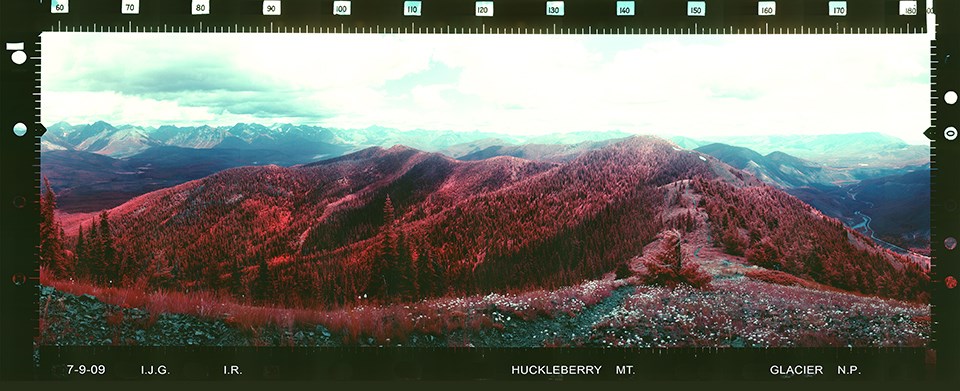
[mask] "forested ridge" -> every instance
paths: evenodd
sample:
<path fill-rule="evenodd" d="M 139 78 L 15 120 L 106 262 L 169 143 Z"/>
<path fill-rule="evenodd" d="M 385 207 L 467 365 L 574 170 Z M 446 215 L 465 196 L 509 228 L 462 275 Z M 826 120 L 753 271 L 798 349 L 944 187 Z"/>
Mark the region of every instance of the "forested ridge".
<path fill-rule="evenodd" d="M 57 198 L 48 185 L 41 199 L 41 262 L 59 278 L 76 278 L 102 285 L 213 292 L 244 302 L 330 308 L 365 302 L 398 302 L 430 297 L 562 287 L 594 279 L 641 255 L 644 247 L 669 228 L 693 229 L 696 222 L 689 214 L 665 220 L 665 212 L 676 207 L 669 189 L 690 182 L 717 243 L 729 254 L 744 256 L 753 264 L 854 292 L 913 301 L 926 301 L 928 277 L 909 261 L 872 245 L 869 240 L 784 193 L 718 161 L 652 137 L 633 137 L 561 163 L 531 161 L 507 157 L 465 162 L 400 146 L 388 149 L 372 148 L 334 159 L 288 168 L 273 166 L 235 168 L 177 186 L 145 194 L 80 224 L 75 233 L 68 236 L 53 216 Z"/>

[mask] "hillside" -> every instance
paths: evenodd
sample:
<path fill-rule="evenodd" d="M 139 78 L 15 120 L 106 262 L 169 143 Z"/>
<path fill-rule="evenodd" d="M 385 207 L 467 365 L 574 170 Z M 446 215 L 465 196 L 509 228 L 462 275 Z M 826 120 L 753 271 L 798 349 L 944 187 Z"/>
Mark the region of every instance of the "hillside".
<path fill-rule="evenodd" d="M 916 201 L 930 198 L 930 170 L 918 170 L 900 174 L 865 180 L 853 186 L 849 186 L 849 193 L 855 196 L 856 200 L 866 203 L 867 207 L 863 209 L 862 214 L 868 214 L 872 219 L 870 228 L 881 239 L 908 248 L 928 248 L 930 240 L 930 207 Z"/>
<path fill-rule="evenodd" d="M 763 154 L 768 154 L 779 151 L 805 160 L 812 161 L 828 166 L 840 168 L 875 167 L 900 167 L 925 164 L 929 162 L 930 150 L 928 145 L 910 145 L 897 138 L 879 133 L 865 132 L 861 133 L 814 135 L 767 135 L 712 137 L 710 141 L 748 148 Z"/>
<path fill-rule="evenodd" d="M 848 172 L 841 170 L 827 167 L 786 154 L 778 151 L 772 152 L 765 156 L 747 148 L 718 143 L 698 147 L 695 150 L 715 157 L 736 168 L 746 171 L 767 183 L 786 189 L 800 187 L 815 187 L 835 185 L 854 181 Z"/>
<path fill-rule="evenodd" d="M 63 122 L 50 125 L 41 142 L 41 170 L 59 196 L 60 213 L 90 213 L 115 207 L 145 193 L 182 184 L 234 167 L 276 165 L 288 167 L 334 157 L 373 146 L 403 145 L 467 161 L 483 160 L 495 157 L 512 157 L 543 162 L 566 163 L 586 153 L 612 145 L 630 134 L 619 131 L 587 132 L 523 136 L 471 131 L 400 130 L 376 126 L 360 129 L 338 129 L 307 125 L 239 123 L 231 126 L 158 126 L 114 125 L 102 121 L 74 126 Z M 721 137 L 712 142 L 677 136 L 671 138 L 679 146 L 710 155 L 767 183 L 783 189 L 830 216 L 835 217 L 895 251 L 927 253 L 929 248 L 929 210 L 923 203 L 905 203 L 896 194 L 927 200 L 929 191 L 916 186 L 896 184 L 898 176 L 917 171 L 930 170 L 926 147 L 906 145 L 901 140 L 874 132 L 849 135 Z M 856 187 L 860 180 L 880 185 Z M 868 203 L 858 200 L 854 194 L 871 199 Z"/>
<path fill-rule="evenodd" d="M 782 189 L 829 216 L 839 219 L 851 227 L 875 239 L 880 244 L 905 254 L 914 250 L 924 253 L 929 251 L 930 212 L 928 203 L 915 200 L 929 200 L 929 166 L 836 168 L 822 165 L 778 151 L 763 155 L 751 149 L 719 143 L 714 143 L 699 147 L 696 151 L 711 155 L 732 166 L 754 175 L 764 182 Z"/>
<path fill-rule="evenodd" d="M 244 166 L 273 164 L 290 165 L 300 162 L 296 155 L 272 150 L 246 149 L 195 149 L 166 146 L 154 146 L 128 157 L 118 159 L 96 153 L 71 150 L 55 150 L 43 152 L 41 160 L 41 173 L 49 179 L 59 198 L 58 205 L 61 211 L 70 213 L 99 211 L 117 206 L 137 196 L 207 176 L 229 168 Z"/>
<path fill-rule="evenodd" d="M 657 138 L 635 136 L 583 154 L 561 164 L 502 157 L 478 161 L 462 161 L 405 147 L 373 148 L 303 166 L 291 167 L 266 166 L 228 169 L 205 178 L 146 194 L 110 210 L 108 216 L 118 255 L 114 264 L 102 265 L 109 280 L 131 284 L 142 278 L 171 289 L 212 291 L 246 301 L 329 308 L 354 305 L 365 296 L 370 300 L 390 302 L 442 296 L 561 287 L 600 277 L 641 254 L 663 229 L 677 227 L 710 238 L 701 245 L 718 247 L 731 256 L 745 255 L 749 262 L 843 290 L 917 301 L 925 300 L 925 278 L 908 261 L 874 247 L 869 240 L 782 191 L 761 184 L 749 174 Z"/>
<path fill-rule="evenodd" d="M 41 342 L 52 345 L 205 346 L 393 346 L 416 347 L 656 347 L 924 347 L 930 334 L 930 314 L 928 306 L 853 293 L 775 270 L 775 261 L 761 267 L 750 263 L 758 258 L 727 254 L 724 242 L 714 239 L 712 224 L 706 220 L 709 210 L 720 206 L 696 207 L 703 199 L 698 188 L 711 186 L 712 181 L 687 180 L 664 186 L 667 203 L 661 217 L 685 231 L 682 247 L 688 262 L 698 265 L 712 280 L 709 287 L 700 290 L 683 285 L 671 288 L 641 284 L 637 277 L 644 273 L 643 259 L 655 254 L 663 243 L 656 238 L 627 262 L 635 276 L 620 280 L 609 272 L 600 278 L 553 289 L 530 288 L 503 293 L 457 294 L 393 304 L 364 301 L 339 309 L 286 308 L 245 303 L 243 298 L 220 297 L 209 291 L 182 293 L 163 290 L 151 293 L 146 287 L 116 288 L 95 287 L 72 281 L 40 280 L 46 287 L 41 290 Z M 384 150 L 371 150 L 368 157 L 383 156 Z"/>
<path fill-rule="evenodd" d="M 561 162 L 569 161 L 589 151 L 599 149 L 622 140 L 621 138 L 598 141 L 588 141 L 570 144 L 534 144 L 512 145 L 493 145 L 475 149 L 467 153 L 455 156 L 457 159 L 469 161 L 486 159 L 499 156 L 508 156 L 531 160 Z"/>

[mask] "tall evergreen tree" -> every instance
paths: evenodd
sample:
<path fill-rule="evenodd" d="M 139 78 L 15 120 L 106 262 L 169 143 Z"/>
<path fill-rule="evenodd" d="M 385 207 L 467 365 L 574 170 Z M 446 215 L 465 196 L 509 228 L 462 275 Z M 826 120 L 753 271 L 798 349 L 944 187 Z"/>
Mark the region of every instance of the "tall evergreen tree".
<path fill-rule="evenodd" d="M 159 254 L 155 254 L 151 259 L 151 263 L 149 268 L 147 271 L 149 286 L 153 288 L 170 288 L 173 282 L 172 267 L 166 259 L 164 255 L 161 253 Z"/>
<path fill-rule="evenodd" d="M 109 223 L 109 217 L 106 211 L 100 213 L 99 241 L 100 251 L 100 260 L 94 262 L 99 264 L 99 268 L 102 275 L 101 283 L 110 284 L 119 284 L 120 275 L 119 274 L 119 259 Z"/>
<path fill-rule="evenodd" d="M 418 290 L 417 271 L 415 263 L 415 259 L 416 255 L 406 238 L 406 234 L 400 233 L 398 245 L 398 255 L 396 259 L 397 288 L 396 286 L 397 297 L 407 300 L 416 299 Z"/>
<path fill-rule="evenodd" d="M 66 274 L 65 254 L 63 244 L 62 231 L 59 222 L 55 220 L 56 198 L 47 178 L 44 178 L 44 188 L 40 203 L 41 222 L 40 223 L 40 242 L 39 255 L 41 264 L 55 276 L 62 277 Z"/>
<path fill-rule="evenodd" d="M 61 256 L 60 269 L 64 276 L 71 276 L 75 275 L 75 254 L 72 258 L 66 249 L 66 235 L 62 225 L 58 221 L 59 233 L 58 237 L 60 242 L 61 252 Z"/>
<path fill-rule="evenodd" d="M 417 263 L 417 271 L 418 291 L 420 297 L 429 297 L 435 295 L 435 288 L 434 281 L 436 277 L 432 258 L 428 246 L 424 245 L 418 252 Z"/>
<path fill-rule="evenodd" d="M 450 288 L 449 281 L 449 277 L 447 265 L 445 264 L 437 254 L 431 253 L 432 276 L 431 283 L 433 290 L 435 296 L 442 296 L 447 294 Z"/>
<path fill-rule="evenodd" d="M 396 224 L 395 211 L 391 200 L 388 194 L 385 202 L 383 211 L 384 221 L 380 234 L 381 238 L 376 255 L 373 260 L 370 278 L 367 291 L 369 295 L 382 300 L 390 300 L 396 295 L 400 280 L 397 271 L 397 266 L 399 255 L 398 243 L 399 239 L 395 224 Z"/>
<path fill-rule="evenodd" d="M 87 268 L 88 267 L 87 262 L 87 244 L 84 235 L 83 226 L 81 223 L 78 230 L 78 235 L 75 250 L 75 259 L 76 257 L 74 275 L 79 278 L 84 279 L 89 276 Z"/>
<path fill-rule="evenodd" d="M 102 237 L 99 231 L 99 222 L 95 216 L 90 226 L 90 232 L 87 238 L 86 270 L 89 280 L 95 283 L 100 283 L 102 280 L 103 269 L 101 264 L 102 256 Z"/>
<path fill-rule="evenodd" d="M 238 298 L 243 296 L 242 269 L 240 265 L 240 261 L 239 257 L 235 256 L 234 258 L 229 260 L 230 266 L 230 280 L 229 287 L 231 294 Z"/>
<path fill-rule="evenodd" d="M 257 254 L 258 262 L 258 272 L 257 279 L 253 291 L 254 299 L 262 304 L 272 298 L 272 280 L 269 274 L 269 266 L 266 259 L 262 254 Z"/>

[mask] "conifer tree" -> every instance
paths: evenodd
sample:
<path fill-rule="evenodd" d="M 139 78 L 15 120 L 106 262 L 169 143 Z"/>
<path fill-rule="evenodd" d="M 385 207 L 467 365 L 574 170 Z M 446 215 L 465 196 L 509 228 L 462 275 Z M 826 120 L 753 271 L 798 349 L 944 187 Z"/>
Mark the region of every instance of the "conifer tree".
<path fill-rule="evenodd" d="M 397 293 L 400 279 L 397 272 L 397 266 L 399 255 L 398 243 L 399 239 L 395 224 L 395 211 L 391 200 L 388 194 L 385 202 L 383 211 L 384 221 L 380 234 L 381 238 L 371 269 L 371 275 L 367 291 L 369 295 L 384 300 L 391 300 Z"/>
<path fill-rule="evenodd" d="M 62 277 L 66 275 L 66 263 L 63 245 L 62 231 L 59 222 L 55 220 L 56 198 L 47 178 L 44 178 L 44 190 L 41 198 L 40 207 L 41 220 L 40 225 L 40 242 L 39 255 L 41 264 L 55 276 Z"/>
<path fill-rule="evenodd" d="M 86 268 L 88 267 L 87 262 L 88 262 L 87 255 L 87 244 L 84 236 L 83 225 L 80 224 L 78 231 L 77 243 L 75 249 L 75 270 L 74 274 L 79 278 L 87 278 L 89 274 Z"/>
<path fill-rule="evenodd" d="M 229 260 L 231 266 L 230 267 L 230 290 L 233 295 L 240 298 L 243 294 L 242 273 L 242 269 L 240 265 L 240 261 L 239 256 Z"/>
<path fill-rule="evenodd" d="M 269 271 L 269 267 L 266 258 L 261 254 L 257 254 L 258 262 L 258 272 L 257 279 L 253 291 L 254 299 L 261 303 L 265 302 L 272 297 L 272 281 Z"/>
<path fill-rule="evenodd" d="M 431 261 L 430 261 L 432 272 L 431 284 L 433 289 L 433 294 L 436 296 L 441 296 L 446 295 L 449 289 L 448 274 L 446 266 L 437 254 L 431 253 Z"/>
<path fill-rule="evenodd" d="M 419 297 L 425 297 L 434 296 L 436 293 L 435 280 L 436 282 L 436 272 L 434 268 L 433 260 L 428 246 L 424 246 L 418 251 L 417 264 L 417 277 Z"/>
<path fill-rule="evenodd" d="M 100 260 L 94 262 L 99 264 L 102 276 L 101 283 L 112 285 L 119 284 L 120 275 L 119 274 L 119 259 L 110 226 L 109 219 L 107 212 L 103 211 L 100 215 L 100 228 L 98 232 L 100 237 L 99 243 L 100 247 Z"/>
<path fill-rule="evenodd" d="M 102 257 L 102 237 L 100 233 L 98 220 L 95 216 L 90 226 L 90 232 L 87 238 L 87 250 L 85 266 L 88 279 L 95 283 L 101 283 L 103 271 L 101 263 Z"/>
<path fill-rule="evenodd" d="M 409 300 L 416 298 L 418 290 L 417 271 L 415 263 L 415 253 L 411 248 L 405 234 L 401 233 L 400 236 L 396 269 L 396 273 L 398 278 L 397 297 Z"/>

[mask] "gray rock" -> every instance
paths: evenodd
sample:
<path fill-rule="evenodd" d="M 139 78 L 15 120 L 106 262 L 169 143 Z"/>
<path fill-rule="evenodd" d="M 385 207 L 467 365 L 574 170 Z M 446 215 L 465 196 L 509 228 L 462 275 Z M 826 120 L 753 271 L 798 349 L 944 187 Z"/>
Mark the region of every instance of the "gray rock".
<path fill-rule="evenodd" d="M 328 338 L 332 335 L 331 334 L 325 327 L 321 325 L 317 325 L 315 329 L 317 333 L 321 334 L 322 335 L 327 338 Z"/>

